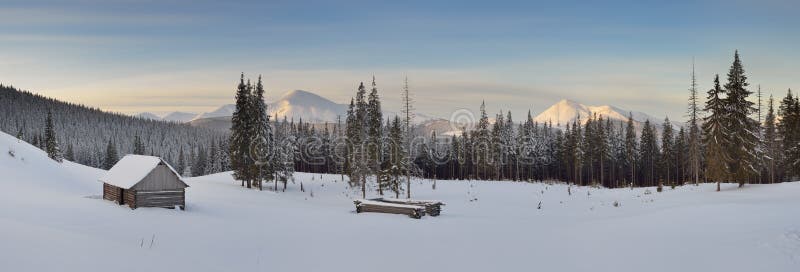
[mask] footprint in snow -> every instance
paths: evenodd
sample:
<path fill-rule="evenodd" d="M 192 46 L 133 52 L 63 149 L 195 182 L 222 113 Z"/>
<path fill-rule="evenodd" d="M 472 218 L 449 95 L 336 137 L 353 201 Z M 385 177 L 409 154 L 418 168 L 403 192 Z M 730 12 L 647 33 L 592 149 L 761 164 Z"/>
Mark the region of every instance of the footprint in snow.
<path fill-rule="evenodd" d="M 781 235 L 776 239 L 771 242 L 762 242 L 761 246 L 770 248 L 774 249 L 779 252 L 785 254 L 792 262 L 796 263 L 800 263 L 800 229 L 788 229 Z"/>

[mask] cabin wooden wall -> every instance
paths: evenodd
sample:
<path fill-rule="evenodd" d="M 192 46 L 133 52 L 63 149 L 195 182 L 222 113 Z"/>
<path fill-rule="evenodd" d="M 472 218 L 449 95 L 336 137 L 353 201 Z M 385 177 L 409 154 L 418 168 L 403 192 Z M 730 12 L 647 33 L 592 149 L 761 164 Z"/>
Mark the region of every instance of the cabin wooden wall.
<path fill-rule="evenodd" d="M 185 207 L 185 191 L 182 189 L 178 190 L 168 191 L 136 191 L 136 207 L 161 207 L 172 208 L 176 206 Z"/>
<path fill-rule="evenodd" d="M 136 196 L 136 192 L 132 190 L 125 190 L 115 186 L 104 183 L 103 186 L 103 199 L 113 201 L 116 203 L 119 203 L 120 197 L 124 197 L 124 202 L 123 204 L 128 206 L 132 208 L 137 208 L 136 201 L 137 201 Z M 122 190 L 122 196 L 119 195 Z"/>
<path fill-rule="evenodd" d="M 138 200 L 136 197 L 136 192 L 132 190 L 124 190 L 123 193 L 126 205 L 133 209 L 137 208 L 138 204 L 137 202 Z"/>
<path fill-rule="evenodd" d="M 105 183 L 103 183 L 103 199 L 118 202 L 119 200 L 119 189 L 121 188 Z"/>

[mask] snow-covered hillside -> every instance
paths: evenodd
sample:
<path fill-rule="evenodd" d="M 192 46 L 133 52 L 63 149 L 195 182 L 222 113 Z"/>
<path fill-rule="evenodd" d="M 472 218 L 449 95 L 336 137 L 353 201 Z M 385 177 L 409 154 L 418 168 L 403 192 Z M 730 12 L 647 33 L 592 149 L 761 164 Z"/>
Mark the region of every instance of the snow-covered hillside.
<path fill-rule="evenodd" d="M 630 113 L 635 121 L 641 123 L 649 119 L 651 123 L 658 124 L 662 123 L 663 118 L 655 118 L 644 113 L 640 112 L 624 110 L 616 107 L 607 105 L 599 106 L 589 106 L 570 100 L 564 99 L 553 105 L 535 117 L 534 121 L 541 123 L 553 122 L 554 126 L 559 125 L 563 126 L 573 121 L 580 116 L 583 123 L 588 117 L 596 114 L 606 119 L 610 118 L 615 121 L 627 121 Z"/>
<path fill-rule="evenodd" d="M 734 184 L 725 184 L 722 192 L 714 192 L 714 185 L 686 186 L 656 194 L 654 188 L 604 189 L 556 184 L 479 181 L 438 181 L 434 191 L 430 180 L 414 180 L 412 189 L 414 197 L 446 201 L 442 216 L 417 220 L 399 215 L 355 213 L 352 201 L 360 192 L 348 188 L 340 176 L 299 173 L 286 192 L 244 190 L 226 173 L 187 179 L 187 211 L 152 208 L 131 209 L 101 199 L 101 184 L 96 181 L 103 171 L 67 162 L 59 164 L 48 159 L 44 152 L 0 132 L 0 259 L 3 271 L 454 271 L 762 271 L 796 271 L 800 264 L 800 217 L 796 216 L 800 201 L 800 182 L 767 185 L 750 185 L 738 190 Z"/>

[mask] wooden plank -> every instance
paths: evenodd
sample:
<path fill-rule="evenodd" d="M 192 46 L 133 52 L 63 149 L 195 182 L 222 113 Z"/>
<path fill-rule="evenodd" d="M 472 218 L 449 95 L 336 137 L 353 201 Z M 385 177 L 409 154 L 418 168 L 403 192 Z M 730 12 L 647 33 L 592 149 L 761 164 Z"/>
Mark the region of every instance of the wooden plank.
<path fill-rule="evenodd" d="M 435 216 L 439 216 L 441 212 L 441 206 L 445 205 L 442 201 L 424 200 L 402 199 L 377 198 L 374 199 L 370 199 L 373 201 L 376 201 L 389 203 L 411 205 L 415 205 L 424 206 L 428 215 Z"/>
<path fill-rule="evenodd" d="M 185 191 L 168 190 L 170 191 L 141 191 L 137 192 L 137 205 L 140 207 L 154 207 L 173 208 L 178 205 L 182 210 L 185 205 Z"/>

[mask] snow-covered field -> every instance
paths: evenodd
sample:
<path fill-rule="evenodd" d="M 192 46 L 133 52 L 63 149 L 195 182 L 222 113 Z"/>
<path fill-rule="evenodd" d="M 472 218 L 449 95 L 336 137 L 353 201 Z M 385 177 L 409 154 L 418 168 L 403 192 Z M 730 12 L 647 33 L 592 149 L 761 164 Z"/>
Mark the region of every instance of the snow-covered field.
<path fill-rule="evenodd" d="M 348 189 L 339 176 L 298 173 L 286 193 L 242 189 L 227 173 L 187 179 L 187 211 L 152 208 L 131 209 L 100 199 L 102 185 L 96 181 L 103 171 L 67 162 L 60 164 L 48 160 L 43 152 L 0 132 L 0 271 L 417 271 L 797 271 L 800 266 L 800 182 L 771 185 L 749 185 L 742 189 L 726 183 L 722 192 L 714 192 L 714 185 L 686 186 L 658 193 L 653 188 L 615 189 L 572 187 L 570 196 L 566 185 L 480 181 L 439 181 L 434 191 L 430 181 L 413 181 L 414 197 L 446 201 L 442 216 L 417 220 L 401 215 L 355 214 L 352 199 L 358 196 L 357 190 Z M 306 192 L 299 191 L 301 181 Z"/>

